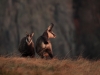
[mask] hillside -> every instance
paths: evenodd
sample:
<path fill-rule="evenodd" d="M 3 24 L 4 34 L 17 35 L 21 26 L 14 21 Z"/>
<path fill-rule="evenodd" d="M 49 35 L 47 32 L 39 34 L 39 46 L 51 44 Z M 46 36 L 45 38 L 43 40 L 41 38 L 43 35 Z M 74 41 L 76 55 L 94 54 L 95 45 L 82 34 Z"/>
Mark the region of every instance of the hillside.
<path fill-rule="evenodd" d="M 7 58 L 1 57 L 0 58 L 0 75 L 100 75 L 100 60 L 96 61 L 89 61 L 82 58 L 81 58 L 77 60 L 69 60 L 71 59 L 63 60 L 54 59 L 50 60 L 46 60 L 38 58 L 33 58 L 35 59 L 30 58 L 26 58 L 12 57 Z"/>

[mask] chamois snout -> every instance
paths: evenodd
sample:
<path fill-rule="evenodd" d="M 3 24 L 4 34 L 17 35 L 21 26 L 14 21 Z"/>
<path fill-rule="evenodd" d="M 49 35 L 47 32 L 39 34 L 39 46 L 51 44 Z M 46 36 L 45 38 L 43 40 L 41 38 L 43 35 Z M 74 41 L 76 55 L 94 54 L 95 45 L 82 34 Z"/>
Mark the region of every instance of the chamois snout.
<path fill-rule="evenodd" d="M 32 42 L 32 40 L 34 33 L 30 33 L 32 34 L 26 34 L 26 41 L 27 45 L 30 45 Z"/>
<path fill-rule="evenodd" d="M 48 35 L 48 38 L 56 38 L 56 36 L 53 31 L 47 31 Z"/>

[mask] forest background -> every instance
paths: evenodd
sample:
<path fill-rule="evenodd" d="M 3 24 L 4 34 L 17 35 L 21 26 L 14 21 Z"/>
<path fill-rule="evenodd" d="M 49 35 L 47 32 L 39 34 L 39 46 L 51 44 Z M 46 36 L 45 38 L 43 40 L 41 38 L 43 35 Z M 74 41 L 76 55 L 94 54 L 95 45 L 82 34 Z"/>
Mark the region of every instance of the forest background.
<path fill-rule="evenodd" d="M 59 58 L 76 58 L 81 55 L 83 57 L 91 59 L 99 59 L 100 57 L 100 8 L 100 1 L 98 0 L 0 0 L 0 55 L 9 55 L 15 53 L 19 53 L 18 50 L 19 43 L 22 38 L 26 35 L 26 32 L 30 33 L 33 32 L 35 33 L 33 39 L 33 40 L 35 44 L 36 40 L 44 31 L 50 24 L 50 23 L 54 23 L 55 25 L 53 29 L 57 37 L 55 39 L 51 39 L 51 40 L 53 47 L 53 54 Z"/>

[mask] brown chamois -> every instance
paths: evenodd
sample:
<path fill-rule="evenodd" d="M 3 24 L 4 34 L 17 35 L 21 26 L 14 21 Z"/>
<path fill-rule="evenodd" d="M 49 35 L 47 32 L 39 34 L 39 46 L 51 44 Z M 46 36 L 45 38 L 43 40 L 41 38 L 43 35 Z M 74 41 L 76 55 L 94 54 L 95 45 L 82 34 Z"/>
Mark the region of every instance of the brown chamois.
<path fill-rule="evenodd" d="M 29 56 L 33 58 L 35 55 L 34 44 L 32 40 L 32 38 L 34 34 L 35 33 L 30 33 L 32 34 L 26 34 L 26 37 L 22 38 L 20 42 L 19 47 L 18 49 L 21 54 L 22 57 L 26 57 Z"/>
<path fill-rule="evenodd" d="M 52 58 L 53 58 L 52 46 L 50 40 L 48 39 L 53 38 L 57 37 L 56 36 L 53 32 L 52 29 L 54 25 L 52 22 L 51 24 L 39 38 L 37 39 L 35 49 L 36 47 L 36 53 L 42 58 L 47 58 L 45 59 Z"/>

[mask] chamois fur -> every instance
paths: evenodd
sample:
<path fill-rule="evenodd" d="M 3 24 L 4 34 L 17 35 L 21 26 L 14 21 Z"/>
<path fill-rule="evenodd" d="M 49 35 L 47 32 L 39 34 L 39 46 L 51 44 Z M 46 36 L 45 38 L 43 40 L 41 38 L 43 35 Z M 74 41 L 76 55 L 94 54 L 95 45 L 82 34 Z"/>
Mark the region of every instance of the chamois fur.
<path fill-rule="evenodd" d="M 53 33 L 52 29 L 54 25 L 52 23 L 44 32 L 37 40 L 36 43 L 36 52 L 41 58 L 45 58 L 48 59 L 49 58 L 53 58 L 52 45 L 49 39 L 51 38 L 55 38 L 57 36 Z"/>
<path fill-rule="evenodd" d="M 19 46 L 19 48 L 18 49 L 21 54 L 22 57 L 28 57 L 26 56 L 34 57 L 35 55 L 34 44 L 32 38 L 34 34 L 35 33 L 30 33 L 32 34 L 26 34 L 26 36 L 25 37 L 21 39 Z"/>

